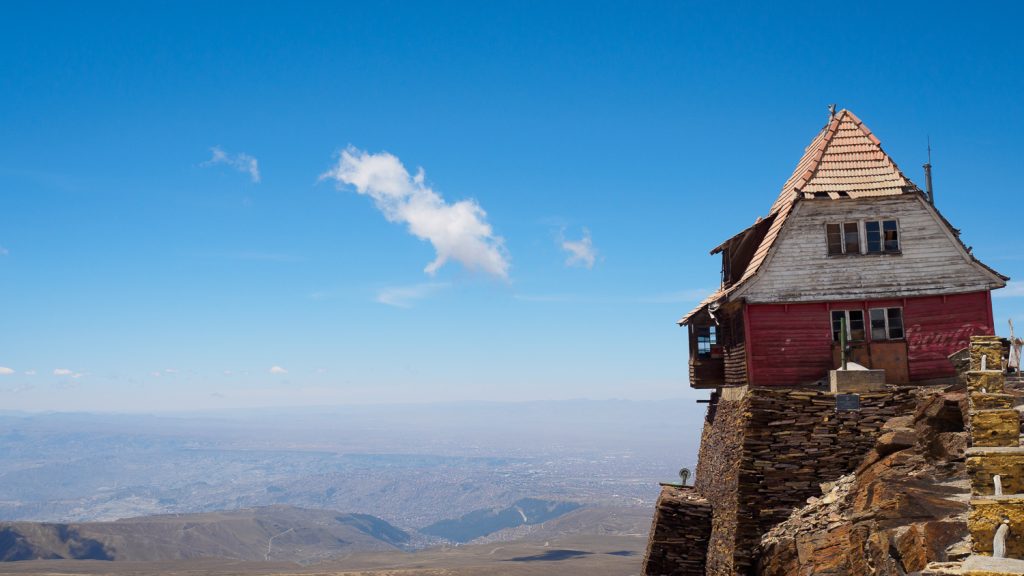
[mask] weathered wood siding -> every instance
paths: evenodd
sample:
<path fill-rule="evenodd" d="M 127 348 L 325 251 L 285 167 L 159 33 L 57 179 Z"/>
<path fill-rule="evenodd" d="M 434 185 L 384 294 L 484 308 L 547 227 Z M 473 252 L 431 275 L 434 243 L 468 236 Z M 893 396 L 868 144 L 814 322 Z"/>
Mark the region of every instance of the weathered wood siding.
<path fill-rule="evenodd" d="M 854 309 L 867 310 L 880 307 L 902 307 L 906 335 L 909 376 L 911 381 L 917 381 L 954 376 L 955 372 L 947 356 L 969 344 L 970 335 L 994 333 L 989 296 L 986 291 L 957 295 L 833 302 L 829 303 L 748 304 L 747 345 L 750 351 L 749 381 L 754 386 L 789 386 L 809 383 L 824 377 L 835 365 L 829 310 Z"/>
<path fill-rule="evenodd" d="M 917 194 L 869 199 L 802 200 L 786 223 L 769 259 L 749 285 L 735 293 L 750 302 L 801 302 L 883 298 L 975 292 L 1003 286 L 1002 280 L 965 259 L 963 251 L 923 200 Z M 899 227 L 901 254 L 827 256 L 825 224 L 845 221 L 897 219 Z"/>
<path fill-rule="evenodd" d="M 724 348 L 724 384 L 727 386 L 742 386 L 748 383 L 747 375 L 746 354 L 745 343 L 741 342 L 740 343 Z"/>

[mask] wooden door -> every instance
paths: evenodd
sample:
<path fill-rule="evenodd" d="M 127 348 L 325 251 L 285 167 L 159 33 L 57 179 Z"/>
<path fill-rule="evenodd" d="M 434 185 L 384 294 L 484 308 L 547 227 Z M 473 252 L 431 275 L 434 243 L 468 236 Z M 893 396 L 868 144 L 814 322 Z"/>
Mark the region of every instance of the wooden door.
<path fill-rule="evenodd" d="M 909 383 L 909 370 L 907 352 L 907 345 L 905 341 L 874 341 L 869 344 L 871 368 L 884 369 L 886 373 L 886 382 L 892 384 L 904 384 Z"/>
<path fill-rule="evenodd" d="M 909 370 L 907 356 L 907 345 L 905 341 L 877 341 L 872 343 L 860 342 L 853 342 L 849 344 L 848 361 L 856 363 L 871 369 L 884 369 L 886 373 L 886 382 L 890 384 L 905 384 L 909 382 Z M 838 343 L 833 343 L 833 363 L 835 368 L 839 368 L 841 364 L 841 357 Z"/>

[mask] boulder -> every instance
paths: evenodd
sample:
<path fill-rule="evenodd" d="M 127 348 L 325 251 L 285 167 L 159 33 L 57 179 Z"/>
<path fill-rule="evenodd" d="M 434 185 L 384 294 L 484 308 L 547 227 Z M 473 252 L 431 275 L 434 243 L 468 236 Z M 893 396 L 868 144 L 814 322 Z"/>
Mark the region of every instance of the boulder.
<path fill-rule="evenodd" d="M 913 447 L 917 442 L 917 435 L 914 429 L 908 428 L 897 428 L 882 434 L 876 441 L 875 450 L 882 456 Z"/>
<path fill-rule="evenodd" d="M 930 453 L 934 458 L 946 461 L 960 461 L 964 460 L 969 441 L 969 435 L 965 432 L 942 432 L 935 435 L 935 437 L 929 445 Z"/>

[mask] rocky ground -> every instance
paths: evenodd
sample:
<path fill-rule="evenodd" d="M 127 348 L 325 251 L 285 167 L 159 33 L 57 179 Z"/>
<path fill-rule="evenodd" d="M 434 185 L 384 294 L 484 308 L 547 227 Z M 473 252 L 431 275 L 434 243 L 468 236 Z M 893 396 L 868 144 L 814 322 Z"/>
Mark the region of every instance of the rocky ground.
<path fill-rule="evenodd" d="M 769 576 L 808 574 L 819 575 L 902 575 L 924 569 L 931 563 L 961 560 L 970 553 L 967 518 L 970 487 L 964 463 L 968 434 L 963 430 L 967 394 L 960 386 L 926 395 L 919 401 L 915 415 L 893 418 L 885 424 L 885 431 L 856 473 L 822 486 L 822 496 L 808 499 L 808 503 L 763 537 L 760 573 Z"/>

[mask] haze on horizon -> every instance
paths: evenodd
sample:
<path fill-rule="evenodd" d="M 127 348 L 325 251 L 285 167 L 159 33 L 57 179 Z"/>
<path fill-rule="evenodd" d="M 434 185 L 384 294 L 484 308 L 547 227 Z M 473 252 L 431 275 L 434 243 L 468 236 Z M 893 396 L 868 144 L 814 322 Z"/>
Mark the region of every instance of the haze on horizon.
<path fill-rule="evenodd" d="M 953 3 L 861 3 L 830 10 L 819 3 L 710 5 L 674 2 L 483 5 L 467 2 L 368 4 L 310 3 L 294 10 L 254 3 L 85 4 L 40 2 L 8 6 L 0 30 L 0 391 L 3 410 L 137 412 L 225 410 L 262 407 L 587 399 L 696 399 L 686 385 L 686 337 L 673 322 L 716 286 L 719 262 L 706 252 L 765 213 L 833 102 L 855 111 L 881 139 L 887 151 L 918 185 L 930 137 L 938 206 L 980 258 L 1016 280 L 1024 270 L 1017 240 L 1021 117 L 1013 107 L 1024 87 L 1017 27 L 1023 7 L 999 2 L 971 10 Z M 1011 317 L 1024 327 L 1024 285 L 1015 281 L 995 295 L 996 327 L 1003 333 Z"/>

